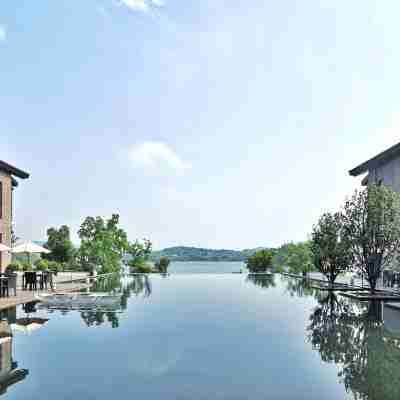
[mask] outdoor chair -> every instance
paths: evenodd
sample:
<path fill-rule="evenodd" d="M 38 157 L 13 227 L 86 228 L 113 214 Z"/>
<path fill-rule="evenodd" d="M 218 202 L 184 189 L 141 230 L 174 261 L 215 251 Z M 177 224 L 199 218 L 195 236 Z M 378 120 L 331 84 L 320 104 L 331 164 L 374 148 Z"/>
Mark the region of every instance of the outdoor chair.
<path fill-rule="evenodd" d="M 13 273 L 8 275 L 7 276 L 7 283 L 5 284 L 7 296 L 9 296 L 9 291 L 10 289 L 14 291 L 13 292 L 14 296 L 17 296 L 17 274 Z"/>

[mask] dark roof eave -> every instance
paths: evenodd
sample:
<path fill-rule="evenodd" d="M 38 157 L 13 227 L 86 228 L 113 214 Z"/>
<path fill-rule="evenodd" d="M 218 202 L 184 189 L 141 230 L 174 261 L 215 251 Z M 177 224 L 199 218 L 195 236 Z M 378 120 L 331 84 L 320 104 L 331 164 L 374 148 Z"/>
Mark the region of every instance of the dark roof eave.
<path fill-rule="evenodd" d="M 358 166 L 355 168 L 349 171 L 349 174 L 354 177 L 358 176 L 382 164 L 391 160 L 400 154 L 400 142 L 390 148 Z"/>
<path fill-rule="evenodd" d="M 0 170 L 4 171 L 12 175 L 22 179 L 26 179 L 29 178 L 30 174 L 9 164 L 5 162 L 0 160 Z"/>

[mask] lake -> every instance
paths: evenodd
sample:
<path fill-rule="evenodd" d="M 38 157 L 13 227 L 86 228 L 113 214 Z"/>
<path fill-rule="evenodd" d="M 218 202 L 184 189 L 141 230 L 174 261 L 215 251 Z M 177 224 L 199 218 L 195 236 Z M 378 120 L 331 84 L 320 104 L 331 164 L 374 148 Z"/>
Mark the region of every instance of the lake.
<path fill-rule="evenodd" d="M 97 283 L 91 292 L 108 292 L 122 296 L 115 309 L 77 311 L 49 309 L 40 304 L 10 309 L 2 313 L 3 319 L 0 326 L 0 391 L 4 399 L 17 400 L 49 399 L 100 400 L 138 398 L 152 400 L 223 400 L 227 399 L 278 400 L 335 400 L 339 399 L 394 400 L 400 398 L 400 336 L 399 311 L 383 307 L 381 303 L 361 304 L 315 290 L 307 282 L 278 275 L 267 276 L 240 274 L 204 274 L 140 275 L 121 278 L 115 276 Z"/>
<path fill-rule="evenodd" d="M 238 272 L 245 269 L 245 265 L 244 262 L 226 262 L 222 261 L 216 262 L 211 262 L 197 261 L 195 262 L 171 262 L 168 271 L 172 273 L 229 273 Z"/>

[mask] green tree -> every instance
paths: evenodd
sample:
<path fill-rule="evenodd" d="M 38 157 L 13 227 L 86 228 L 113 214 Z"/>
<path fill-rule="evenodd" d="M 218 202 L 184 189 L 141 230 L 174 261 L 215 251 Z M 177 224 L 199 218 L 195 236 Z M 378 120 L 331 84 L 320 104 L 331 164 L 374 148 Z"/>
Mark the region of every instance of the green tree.
<path fill-rule="evenodd" d="M 88 270 L 99 269 L 100 273 L 118 272 L 121 268 L 122 258 L 129 246 L 126 233 L 119 225 L 119 215 L 113 214 L 111 218 L 107 220 L 100 217 L 87 217 L 82 224 L 78 232 L 81 241 L 81 245 L 79 251 L 79 259 L 83 269 Z"/>
<path fill-rule="evenodd" d="M 137 240 L 133 243 L 129 244 L 126 252 L 129 257 L 128 265 L 133 269 L 144 268 L 149 266 L 146 265 L 152 252 L 152 245 L 151 241 L 147 239 L 143 239 L 142 243 Z"/>
<path fill-rule="evenodd" d="M 170 263 L 170 259 L 167 257 L 161 257 L 155 264 L 155 268 L 161 273 L 167 273 L 168 268 Z"/>
<path fill-rule="evenodd" d="M 343 227 L 343 218 L 341 213 L 330 214 L 330 212 L 322 215 L 317 224 L 313 227 L 311 246 L 311 251 L 313 255 L 313 262 L 316 268 L 327 278 L 332 286 L 339 274 L 348 270 L 351 266 L 352 260 L 351 243 L 347 234 Z"/>
<path fill-rule="evenodd" d="M 64 225 L 59 228 L 49 228 L 47 231 L 47 235 L 48 239 L 44 246 L 52 252 L 48 254 L 43 254 L 43 258 L 51 261 L 55 261 L 61 263 L 67 263 L 71 261 L 74 256 L 74 247 L 70 239 L 70 231 L 68 226 Z"/>
<path fill-rule="evenodd" d="M 247 269 L 251 272 L 256 273 L 260 273 L 265 272 L 272 268 L 273 251 L 264 249 L 256 252 L 247 259 L 246 263 Z"/>
<path fill-rule="evenodd" d="M 344 228 L 350 240 L 354 264 L 366 278 L 369 283 L 372 292 L 375 291 L 377 281 L 382 271 L 385 267 L 389 267 L 399 252 L 400 244 L 400 195 L 388 187 L 381 185 L 372 185 L 361 191 L 356 191 L 351 198 L 346 201 L 342 211 L 344 224 Z"/>
<path fill-rule="evenodd" d="M 311 250 L 311 246 L 310 242 L 303 242 L 295 244 L 292 243 L 287 246 L 286 264 L 289 268 L 289 272 L 296 274 L 301 273 L 305 274 L 315 269 L 313 263 L 313 259 Z"/>

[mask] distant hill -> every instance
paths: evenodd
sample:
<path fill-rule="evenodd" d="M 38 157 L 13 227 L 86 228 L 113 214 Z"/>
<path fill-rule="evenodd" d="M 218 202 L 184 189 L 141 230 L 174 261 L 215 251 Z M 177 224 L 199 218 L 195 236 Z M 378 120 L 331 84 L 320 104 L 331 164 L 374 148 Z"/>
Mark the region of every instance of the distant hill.
<path fill-rule="evenodd" d="M 158 260 L 161 257 L 168 257 L 172 261 L 244 261 L 258 249 L 247 249 L 242 251 L 222 249 L 211 249 L 191 247 L 181 246 L 177 246 L 164 249 L 160 251 L 154 251 L 151 256 L 152 261 Z"/>

